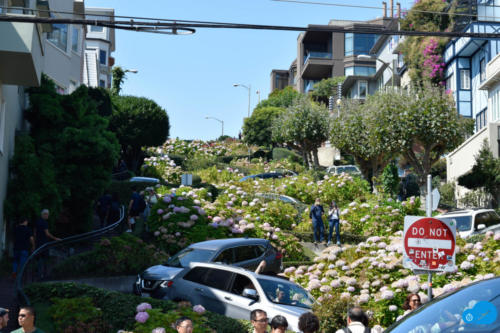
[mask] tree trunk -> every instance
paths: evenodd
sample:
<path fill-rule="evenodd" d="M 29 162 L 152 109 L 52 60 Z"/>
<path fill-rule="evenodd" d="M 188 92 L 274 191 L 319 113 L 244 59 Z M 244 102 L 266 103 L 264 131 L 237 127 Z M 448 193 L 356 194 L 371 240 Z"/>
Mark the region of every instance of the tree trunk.
<path fill-rule="evenodd" d="M 304 162 L 307 169 L 309 169 L 309 163 L 307 153 L 305 150 L 306 149 L 302 149 L 301 151 Z"/>
<path fill-rule="evenodd" d="M 319 167 L 319 163 L 318 150 L 317 148 L 314 148 L 312 154 L 313 152 L 314 162 L 315 167 Z"/>

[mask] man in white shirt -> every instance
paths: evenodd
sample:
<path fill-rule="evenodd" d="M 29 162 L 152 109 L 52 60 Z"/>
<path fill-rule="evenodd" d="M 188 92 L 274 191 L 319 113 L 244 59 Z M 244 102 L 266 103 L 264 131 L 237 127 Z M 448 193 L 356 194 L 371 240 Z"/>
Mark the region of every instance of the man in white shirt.
<path fill-rule="evenodd" d="M 254 328 L 254 329 L 253 333 L 267 333 L 267 329 L 269 321 L 267 317 L 267 313 L 265 311 L 258 309 L 251 311 L 250 318 L 251 322 Z"/>
<path fill-rule="evenodd" d="M 371 329 L 367 326 L 368 324 L 368 317 L 364 312 L 358 305 L 349 309 L 347 315 L 347 327 L 337 330 L 336 333 L 370 333 Z"/>

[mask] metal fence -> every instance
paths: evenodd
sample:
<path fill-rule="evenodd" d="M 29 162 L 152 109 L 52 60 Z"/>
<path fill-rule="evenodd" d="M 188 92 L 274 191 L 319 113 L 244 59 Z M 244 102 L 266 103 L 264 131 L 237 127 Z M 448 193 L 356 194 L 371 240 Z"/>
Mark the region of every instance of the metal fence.
<path fill-rule="evenodd" d="M 65 238 L 59 241 L 55 241 L 44 244 L 33 252 L 28 258 L 24 265 L 19 268 L 15 286 L 20 305 L 21 304 L 30 305 L 29 299 L 22 289 L 33 282 L 51 281 L 60 278 L 57 274 L 57 267 L 71 258 L 92 250 L 95 244 L 102 239 L 118 235 L 126 228 L 124 221 L 126 221 L 125 216 L 125 210 L 123 205 L 120 210 L 120 216 L 117 221 L 103 228 L 89 232 Z"/>

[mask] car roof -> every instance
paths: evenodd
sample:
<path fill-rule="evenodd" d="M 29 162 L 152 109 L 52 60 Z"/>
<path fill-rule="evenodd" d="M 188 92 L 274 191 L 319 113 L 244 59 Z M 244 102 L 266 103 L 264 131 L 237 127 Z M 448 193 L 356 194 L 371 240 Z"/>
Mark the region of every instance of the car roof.
<path fill-rule="evenodd" d="M 466 209 L 451 211 L 443 214 L 437 215 L 440 217 L 456 215 L 466 215 L 470 214 L 474 212 L 494 212 L 494 210 L 493 209 L 479 208 L 469 208 L 471 209 Z"/>
<path fill-rule="evenodd" d="M 226 239 L 219 239 L 211 240 L 192 244 L 188 247 L 193 248 L 211 250 L 217 250 L 230 247 L 237 246 L 250 245 L 255 244 L 264 245 L 268 243 L 268 240 L 264 239 L 256 238 L 228 238 Z"/>

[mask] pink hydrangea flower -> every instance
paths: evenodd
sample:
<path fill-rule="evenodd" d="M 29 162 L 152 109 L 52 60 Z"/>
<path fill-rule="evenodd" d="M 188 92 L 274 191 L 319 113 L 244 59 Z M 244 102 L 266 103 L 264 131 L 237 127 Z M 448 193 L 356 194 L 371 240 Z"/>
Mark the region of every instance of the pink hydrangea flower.
<path fill-rule="evenodd" d="M 203 306 L 198 304 L 199 305 L 195 305 L 193 308 L 193 311 L 198 312 L 196 313 L 202 314 L 206 311 L 204 307 Z"/>
<path fill-rule="evenodd" d="M 135 320 L 140 323 L 145 323 L 149 318 L 149 314 L 146 312 L 138 312 L 135 317 Z"/>
<path fill-rule="evenodd" d="M 144 312 L 149 309 L 152 309 L 152 307 L 149 303 L 143 302 L 145 303 L 140 303 L 136 308 L 136 312 Z"/>

